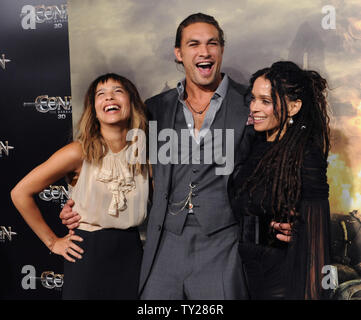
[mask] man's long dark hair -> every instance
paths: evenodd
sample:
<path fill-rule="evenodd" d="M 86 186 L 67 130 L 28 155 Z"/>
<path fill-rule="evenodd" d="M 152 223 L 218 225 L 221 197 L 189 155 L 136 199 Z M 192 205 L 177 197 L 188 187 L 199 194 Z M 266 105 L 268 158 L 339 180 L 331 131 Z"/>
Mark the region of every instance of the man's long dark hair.
<path fill-rule="evenodd" d="M 176 48 L 180 48 L 181 46 L 182 35 L 184 28 L 185 28 L 190 25 L 196 23 L 206 23 L 212 25 L 218 30 L 220 44 L 223 48 L 224 44 L 225 46 L 224 33 L 219 24 L 215 19 L 214 17 L 203 13 L 197 13 L 189 16 L 182 21 L 179 25 L 176 32 L 175 47 Z"/>
<path fill-rule="evenodd" d="M 262 77 L 270 81 L 274 113 L 280 124 L 280 128 L 272 146 L 261 159 L 254 171 L 242 187 L 240 191 L 247 190 L 251 197 L 254 190 L 259 186 L 267 186 L 271 188 L 271 205 L 273 212 L 273 219 L 280 222 L 291 221 L 291 212 L 295 212 L 301 193 L 301 172 L 306 146 L 311 143 L 317 147 L 326 161 L 330 147 L 330 136 L 327 98 L 327 81 L 315 71 L 302 70 L 295 63 L 287 61 L 275 62 L 270 68 L 265 68 L 256 72 L 251 78 L 248 93 L 250 93 L 257 78 Z M 293 124 L 289 126 L 286 97 L 290 101 L 302 100 L 302 106 L 298 113 L 293 116 Z M 286 131 L 282 137 L 281 133 L 287 125 Z M 280 106 L 277 106 L 277 101 L 280 101 Z M 266 192 L 264 187 L 264 199 Z"/>
<path fill-rule="evenodd" d="M 181 42 L 184 28 L 185 28 L 190 25 L 196 23 L 206 23 L 212 25 L 218 30 L 220 44 L 223 48 L 225 44 L 224 33 L 219 24 L 214 17 L 206 14 L 201 13 L 197 13 L 189 16 L 182 21 L 179 25 L 176 32 L 175 44 L 174 47 L 176 48 L 180 48 L 181 46 Z M 175 62 L 178 64 L 184 64 L 176 59 L 175 58 Z"/>

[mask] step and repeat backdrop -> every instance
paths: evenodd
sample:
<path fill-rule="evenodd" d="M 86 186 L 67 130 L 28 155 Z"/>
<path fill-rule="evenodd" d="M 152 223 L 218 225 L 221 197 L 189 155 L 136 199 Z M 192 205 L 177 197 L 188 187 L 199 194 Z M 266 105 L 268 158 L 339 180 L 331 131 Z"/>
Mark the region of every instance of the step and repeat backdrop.
<path fill-rule="evenodd" d="M 46 159 L 54 152 L 72 139 L 72 114 L 70 76 L 67 5 L 66 0 L 41 1 L 35 0 L 2 0 L 0 6 L 0 180 L 0 299 L 60 299 L 63 280 L 63 260 L 58 256 L 50 255 L 48 250 L 26 224 L 11 202 L 10 191 L 23 176 Z M 40 192 L 35 198 L 45 219 L 58 235 L 65 235 L 66 231 L 58 217 L 62 204 L 68 199 L 68 190 L 65 181 L 59 181 Z"/>
<path fill-rule="evenodd" d="M 50 255 L 49 251 L 25 223 L 10 201 L 10 191 L 23 176 L 72 139 L 72 129 L 81 114 L 83 98 L 89 83 L 99 75 L 108 72 L 115 72 L 126 76 L 136 84 L 143 99 L 175 86 L 184 76 L 183 70 L 174 63 L 173 47 L 177 25 L 191 13 L 202 12 L 212 15 L 218 20 L 225 33 L 226 42 L 222 69 L 236 81 L 246 84 L 252 73 L 278 60 L 291 60 L 306 68 L 317 70 L 328 79 L 331 89 L 329 99 L 332 111 L 332 148 L 329 160 L 328 179 L 330 186 L 330 201 L 332 216 L 332 251 L 333 265 L 337 268 L 339 297 L 346 300 L 360 288 L 361 279 L 361 129 L 361 5 L 358 0 L 329 0 L 292 2 L 284 0 L 266 1 L 251 1 L 229 0 L 220 5 L 218 0 L 100 0 L 1 0 L 0 11 L 0 229 L 0 299 L 60 299 L 63 282 L 63 257 Z M 65 235 L 67 231 L 58 218 L 61 208 L 69 197 L 65 181 L 61 180 L 42 191 L 35 198 L 51 228 L 59 235 Z"/>

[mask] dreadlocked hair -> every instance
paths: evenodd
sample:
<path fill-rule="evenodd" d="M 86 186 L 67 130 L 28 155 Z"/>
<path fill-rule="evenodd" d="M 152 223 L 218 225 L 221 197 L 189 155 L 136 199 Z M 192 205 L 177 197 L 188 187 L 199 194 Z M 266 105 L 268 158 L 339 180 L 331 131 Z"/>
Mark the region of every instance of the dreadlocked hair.
<path fill-rule="evenodd" d="M 317 147 L 326 160 L 330 147 L 330 140 L 329 117 L 327 113 L 328 105 L 326 100 L 328 87 L 326 79 L 322 78 L 316 71 L 303 70 L 294 63 L 289 61 L 274 62 L 271 67 L 257 71 L 251 78 L 248 93 L 250 93 L 257 78 L 263 77 L 271 82 L 271 92 L 274 114 L 280 125 L 277 135 L 271 147 L 261 159 L 254 171 L 241 188 L 240 192 L 248 190 L 250 197 L 256 188 L 260 186 L 265 187 L 261 204 L 264 211 L 263 204 L 268 187 L 271 192 L 271 204 L 273 219 L 280 222 L 290 222 L 295 214 L 297 215 L 296 208 L 301 195 L 301 171 L 306 147 L 310 142 Z M 291 101 L 302 100 L 302 107 L 297 114 L 293 116 L 293 125 L 288 125 L 287 99 Z"/>

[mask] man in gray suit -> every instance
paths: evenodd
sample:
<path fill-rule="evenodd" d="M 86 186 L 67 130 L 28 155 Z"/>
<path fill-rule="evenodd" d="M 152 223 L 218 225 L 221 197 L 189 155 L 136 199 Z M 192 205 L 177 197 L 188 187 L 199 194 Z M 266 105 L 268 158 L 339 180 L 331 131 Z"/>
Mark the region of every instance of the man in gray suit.
<path fill-rule="evenodd" d="M 141 299 L 243 299 L 247 297 L 242 265 L 238 252 L 239 225 L 232 212 L 227 195 L 227 185 L 229 176 L 233 168 L 227 171 L 227 166 L 237 164 L 247 153 L 249 140 L 245 136 L 245 129 L 249 111 L 243 103 L 244 88 L 220 72 L 224 47 L 223 31 L 213 17 L 199 13 L 187 17 L 178 27 L 174 51 L 177 62 L 183 65 L 185 72 L 185 79 L 178 83 L 177 87 L 147 100 L 146 105 L 149 112 L 149 120 L 156 120 L 158 134 L 164 129 L 172 128 L 178 138 L 188 131 L 190 138 L 185 144 L 183 139 L 173 141 L 172 160 L 167 164 L 156 163 L 152 165 L 154 184 L 153 202 L 150 212 L 140 280 Z M 217 150 L 226 155 L 224 164 L 217 160 Z M 206 150 L 213 150 L 213 159 L 209 161 Z M 221 136 L 221 144 L 216 142 L 217 131 Z M 157 150 L 161 150 L 163 144 L 159 144 Z"/>
<path fill-rule="evenodd" d="M 244 299 L 248 297 L 241 258 L 238 253 L 239 224 L 232 212 L 227 192 L 227 186 L 230 174 L 247 156 L 253 133 L 252 128 L 246 126 L 249 110 L 244 104 L 244 88 L 220 72 L 224 48 L 224 35 L 216 20 L 212 17 L 201 13 L 188 16 L 180 25 L 177 30 L 174 53 L 176 57 L 176 62 L 183 65 L 185 72 L 185 79 L 178 83 L 177 87 L 146 100 L 146 104 L 149 114 L 150 125 L 156 132 L 158 137 L 167 130 L 171 130 L 170 141 L 155 141 L 151 134 L 149 138 L 150 157 L 155 156 L 158 161 L 152 161 L 154 191 L 147 229 L 140 281 L 140 293 L 142 299 L 220 299 Z M 68 227 L 76 227 L 77 218 L 70 211 L 70 206 L 66 205 L 60 216 Z M 168 144 L 171 155 L 167 163 L 160 159 Z"/>

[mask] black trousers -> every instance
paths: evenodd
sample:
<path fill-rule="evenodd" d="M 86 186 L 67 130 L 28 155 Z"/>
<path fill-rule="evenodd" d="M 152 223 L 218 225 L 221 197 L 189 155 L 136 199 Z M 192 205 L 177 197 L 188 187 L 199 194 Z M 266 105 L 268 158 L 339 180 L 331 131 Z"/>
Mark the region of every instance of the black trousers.
<path fill-rule="evenodd" d="M 282 300 L 288 298 L 285 296 L 286 292 L 286 248 L 277 248 L 249 243 L 240 243 L 238 249 L 241 257 L 244 263 L 246 274 L 250 298 L 252 300 Z"/>
<path fill-rule="evenodd" d="M 63 300 L 102 300 L 104 299 L 129 300 L 138 298 L 138 289 L 140 268 L 143 250 L 138 230 L 137 228 L 131 228 L 126 230 L 112 229 L 103 229 L 98 231 L 90 232 L 79 230 L 74 232 L 85 240 L 77 243 L 84 251 L 83 258 L 73 263 L 65 260 L 64 265 L 64 282 L 62 296 Z"/>

